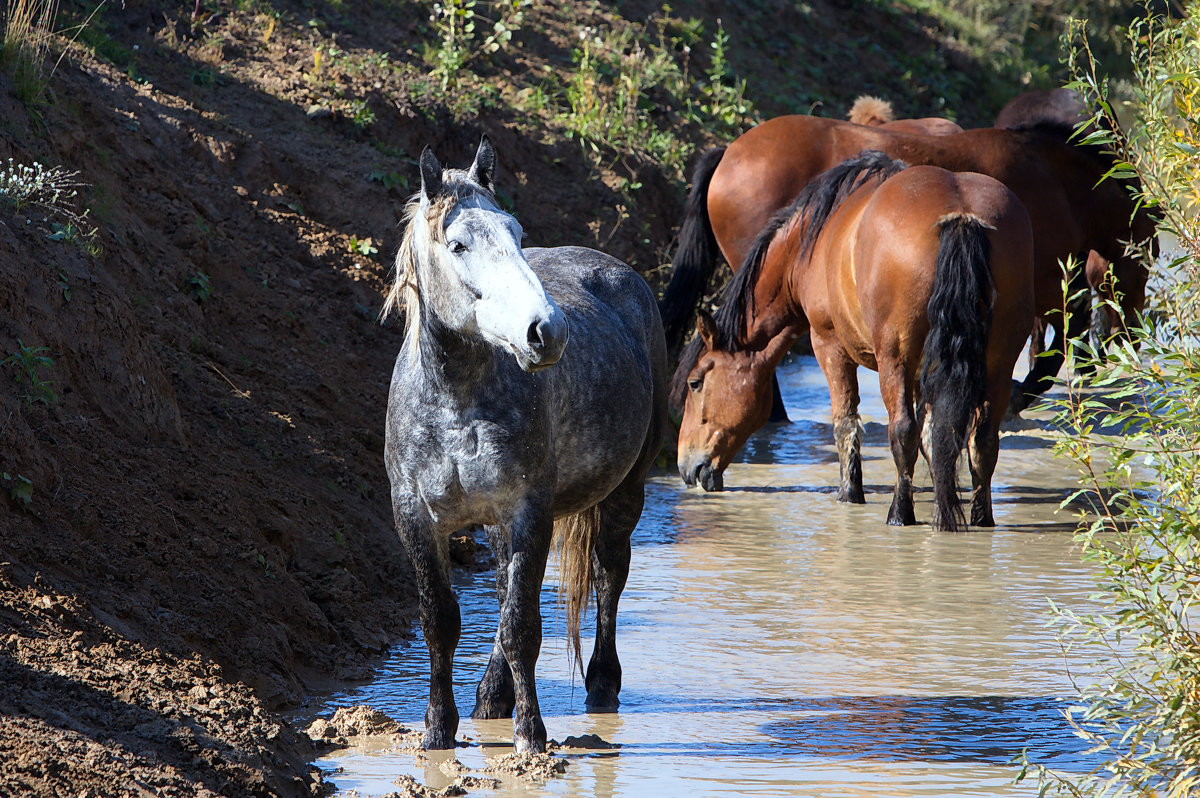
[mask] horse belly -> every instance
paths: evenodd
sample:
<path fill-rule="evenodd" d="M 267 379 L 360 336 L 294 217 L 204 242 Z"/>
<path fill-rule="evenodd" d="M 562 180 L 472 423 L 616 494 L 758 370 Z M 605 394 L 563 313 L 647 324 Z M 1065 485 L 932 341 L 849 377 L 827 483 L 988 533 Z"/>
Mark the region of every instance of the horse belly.
<path fill-rule="evenodd" d="M 567 316 L 570 339 L 561 361 L 544 373 L 552 385 L 547 395 L 553 397 L 553 454 L 556 472 L 555 513 L 560 516 L 585 509 L 604 499 L 633 469 L 646 446 L 656 401 L 656 390 L 662 391 L 665 381 L 665 346 L 655 299 L 644 279 L 620 261 L 593 250 L 567 247 L 547 250 L 526 250 L 528 261 Z"/>
<path fill-rule="evenodd" d="M 603 499 L 622 482 L 637 462 L 645 444 L 651 421 L 653 384 L 648 368 L 638 368 L 630 356 L 629 362 L 619 364 L 586 395 L 575 394 L 562 407 L 563 412 L 555 432 L 555 456 L 558 474 L 555 496 L 556 515 L 569 514 L 590 507 Z"/>

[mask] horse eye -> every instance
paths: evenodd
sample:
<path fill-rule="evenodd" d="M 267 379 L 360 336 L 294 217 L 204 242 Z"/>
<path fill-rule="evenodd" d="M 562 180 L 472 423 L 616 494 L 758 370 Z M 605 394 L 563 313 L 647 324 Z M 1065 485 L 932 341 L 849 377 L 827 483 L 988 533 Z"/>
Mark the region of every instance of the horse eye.
<path fill-rule="evenodd" d="M 694 392 L 699 392 L 703 386 L 703 377 L 698 377 L 688 380 L 688 388 Z"/>
<path fill-rule="evenodd" d="M 452 253 L 457 254 L 461 254 L 467 250 L 467 246 L 461 242 L 457 241 L 451 242 L 449 247 Z"/>

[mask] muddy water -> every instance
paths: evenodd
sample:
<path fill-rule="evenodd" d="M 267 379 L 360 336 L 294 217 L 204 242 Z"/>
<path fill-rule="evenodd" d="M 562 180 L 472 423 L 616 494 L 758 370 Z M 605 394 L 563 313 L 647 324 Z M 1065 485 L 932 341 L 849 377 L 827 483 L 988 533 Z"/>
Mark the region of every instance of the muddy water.
<path fill-rule="evenodd" d="M 1085 768 L 1088 760 L 1059 713 L 1070 693 L 1068 665 L 1045 621 L 1048 602 L 1083 610 L 1092 584 L 1071 540 L 1069 516 L 1056 508 L 1071 486 L 1070 468 L 1052 461 L 1044 422 L 1005 432 L 995 488 L 996 528 L 954 535 L 884 525 L 895 470 L 886 446 L 886 418 L 873 374 L 863 373 L 867 505 L 849 506 L 835 502 L 836 467 L 824 380 L 812 358 L 792 358 L 779 372 L 792 423 L 756 435 L 726 474 L 726 492 L 708 495 L 685 488 L 674 474 L 657 474 L 648 486 L 647 509 L 635 534 L 632 573 L 621 605 L 619 643 L 625 674 L 620 714 L 586 715 L 581 680 L 568 666 L 554 586 L 542 592 L 547 633 L 538 669 L 540 699 L 551 738 L 592 733 L 621 746 L 611 751 L 568 754 L 568 772 L 540 786 L 506 782 L 495 794 L 507 796 L 965 796 L 1036 795 L 1034 784 L 1014 785 L 1011 758 L 1025 748 L 1038 760 L 1066 770 Z M 457 695 L 469 746 L 455 753 L 467 767 L 482 768 L 489 756 L 508 751 L 511 723 L 470 721 L 474 686 L 485 665 L 497 617 L 491 573 L 458 579 L 464 634 L 456 659 Z M 396 650 L 373 684 L 331 697 L 323 711 L 363 702 L 419 728 L 427 694 L 427 658 L 421 640 Z M 397 774 L 410 774 L 436 788 L 449 783 L 433 761 L 422 763 L 408 752 L 348 750 L 318 762 L 340 789 L 366 796 L 388 793 Z M 918 493 L 917 518 L 930 518 L 930 492 Z M 920 466 L 917 487 L 929 486 Z"/>

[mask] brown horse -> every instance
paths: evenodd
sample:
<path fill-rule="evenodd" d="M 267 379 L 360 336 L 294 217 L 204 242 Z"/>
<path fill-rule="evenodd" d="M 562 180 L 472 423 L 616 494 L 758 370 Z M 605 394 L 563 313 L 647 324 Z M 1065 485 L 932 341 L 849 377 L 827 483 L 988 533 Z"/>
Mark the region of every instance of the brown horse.
<path fill-rule="evenodd" d="M 697 324 L 704 350 L 690 373 L 678 449 L 678 468 L 685 482 L 715 491 L 723 487 L 722 472 L 749 435 L 767 420 L 773 370 L 796 338 L 807 330 L 830 389 L 835 439 L 840 465 L 839 501 L 863 503 L 856 366 L 878 370 L 897 478 L 888 524 L 914 524 L 912 478 L 919 445 L 929 460 L 934 482 L 934 528 L 957 530 L 966 524 L 957 498 L 956 469 L 961 448 L 967 444 L 972 481 L 971 524 L 993 526 L 990 485 L 998 453 L 998 428 L 1008 401 L 1012 370 L 1033 319 L 1031 224 L 1027 212 L 1014 193 L 993 177 L 904 164 L 870 150 L 835 167 L 808 184 L 791 205 L 764 228 L 724 295 L 715 320 L 702 311 Z"/>
<path fill-rule="evenodd" d="M 1079 136 L 1085 136 L 1096 129 L 1090 110 L 1082 96 L 1074 90 L 1065 87 L 1046 90 L 1032 90 L 1018 95 L 1005 105 L 997 115 L 993 123 L 996 128 L 1022 130 L 1046 126 L 1056 126 L 1062 129 L 1080 130 Z M 1084 272 L 1088 285 L 1106 302 L 1100 306 L 1100 321 L 1105 332 L 1121 328 L 1122 320 L 1108 302 L 1115 300 L 1112 281 L 1107 279 L 1112 263 L 1093 249 L 1088 254 L 1084 267 Z M 1035 334 L 1031 355 L 1036 355 L 1041 342 Z"/>
<path fill-rule="evenodd" d="M 978 129 L 942 136 L 926 136 L 808 116 L 783 116 L 766 121 L 736 139 L 726 148 L 709 150 L 697 164 L 679 236 L 672 277 L 660 303 L 671 351 L 679 351 L 695 303 L 714 269 L 717 247 L 730 264 L 742 264 L 760 229 L 815 176 L 866 149 L 875 149 L 914 164 L 934 164 L 955 172 L 972 171 L 990 175 L 1008 186 L 1024 202 L 1034 226 L 1034 278 L 1035 314 L 1054 330 L 1053 348 L 1061 348 L 1063 328 L 1060 260 L 1086 261 L 1090 249 L 1111 262 L 1127 322 L 1144 304 L 1147 267 L 1126 253 L 1125 240 L 1146 240 L 1153 232 L 1153 220 L 1131 200 L 1128 183 L 1101 179 L 1113 162 L 1098 149 L 1067 143 L 1069 130 L 1053 125 L 1020 130 Z M 1039 358 L 1013 397 L 1012 410 L 1020 411 L 1049 386 L 1063 362 L 1061 355 Z M 683 402 L 683 379 L 694 364 L 699 345 L 696 341 L 681 357 L 670 395 L 676 409 Z M 1087 314 L 1074 313 L 1068 334 L 1075 338 L 1087 328 Z M 1082 269 L 1070 275 L 1072 292 L 1089 287 Z"/>

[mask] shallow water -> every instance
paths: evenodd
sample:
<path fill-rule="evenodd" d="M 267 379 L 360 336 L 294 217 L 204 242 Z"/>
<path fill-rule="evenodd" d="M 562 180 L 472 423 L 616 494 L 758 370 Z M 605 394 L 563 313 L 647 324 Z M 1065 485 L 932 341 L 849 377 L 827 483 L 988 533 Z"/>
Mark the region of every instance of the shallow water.
<path fill-rule="evenodd" d="M 1068 664 L 1046 622 L 1048 603 L 1083 610 L 1094 586 L 1071 538 L 1071 514 L 1057 509 L 1074 484 L 1070 467 L 1051 459 L 1044 419 L 1005 433 L 994 488 L 996 529 L 937 535 L 926 525 L 898 529 L 884 524 L 894 475 L 875 375 L 862 371 L 866 506 L 835 502 L 837 472 L 824 380 L 813 358 L 794 357 L 779 372 L 792 423 L 758 433 L 726 473 L 726 491 L 714 495 L 686 489 L 674 473 L 655 475 L 647 486 L 647 507 L 633 539 L 633 565 L 620 610 L 618 644 L 625 673 L 619 714 L 586 715 L 581 678 L 569 670 L 555 583 L 542 591 L 546 638 L 538 667 L 539 696 L 550 738 L 596 733 L 619 750 L 568 754 L 568 772 L 542 785 L 505 782 L 500 790 L 472 794 L 512 796 L 1036 796 L 1036 784 L 1015 784 L 1011 759 L 1026 748 L 1035 760 L 1065 770 L 1085 769 L 1089 761 L 1061 715 L 1070 687 Z M 474 690 L 490 652 L 497 614 L 492 573 L 457 578 L 464 630 L 456 658 L 456 693 L 461 714 L 460 736 L 472 744 L 454 753 L 467 767 L 482 768 L 487 757 L 510 750 L 511 721 L 470 721 Z M 329 697 L 321 713 L 362 702 L 420 728 L 427 694 L 427 656 L 421 639 L 395 650 L 373 683 Z M 391 792 L 396 775 L 409 774 L 436 788 L 451 782 L 432 762 L 420 764 L 411 752 L 351 750 L 317 762 L 339 789 L 367 796 Z M 917 517 L 928 521 L 931 510 L 927 471 L 918 466 Z"/>

